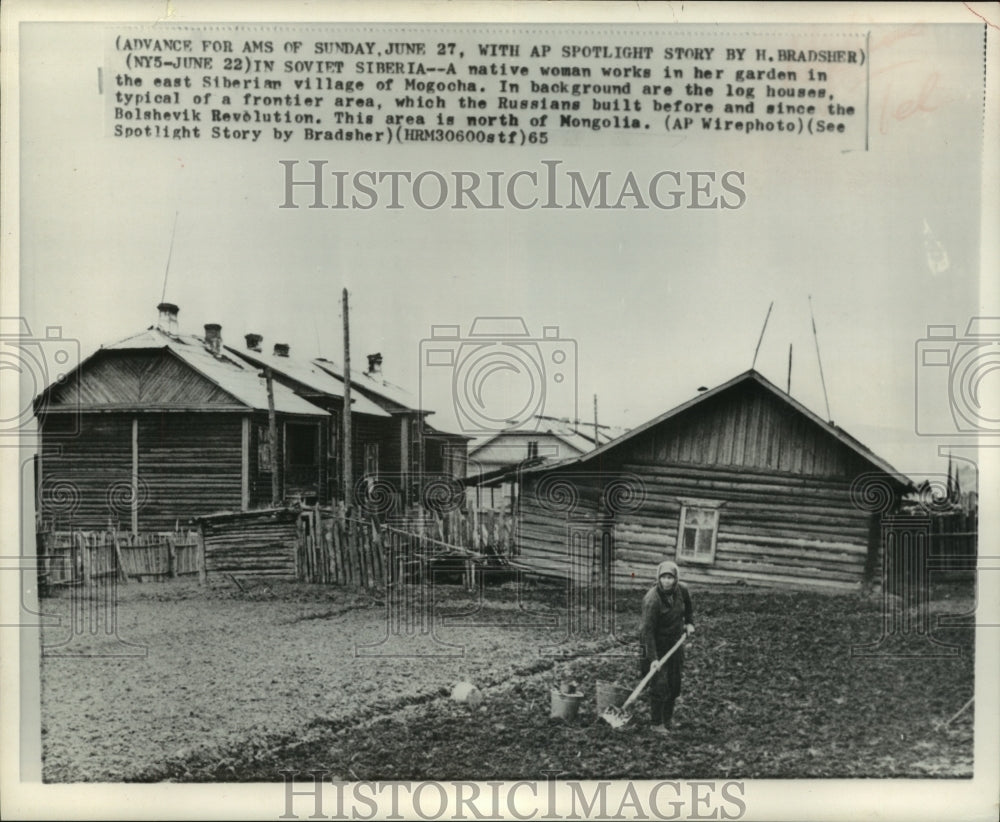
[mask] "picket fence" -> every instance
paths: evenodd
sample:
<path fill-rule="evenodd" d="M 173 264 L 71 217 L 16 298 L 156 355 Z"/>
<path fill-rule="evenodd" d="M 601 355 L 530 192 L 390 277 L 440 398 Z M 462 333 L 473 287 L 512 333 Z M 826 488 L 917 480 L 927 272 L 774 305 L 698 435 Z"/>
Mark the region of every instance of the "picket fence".
<path fill-rule="evenodd" d="M 203 570 L 202 551 L 197 532 L 129 533 L 113 531 L 44 531 L 37 535 L 39 586 L 85 585 L 113 576 L 122 582 L 159 580 L 201 574 Z"/>

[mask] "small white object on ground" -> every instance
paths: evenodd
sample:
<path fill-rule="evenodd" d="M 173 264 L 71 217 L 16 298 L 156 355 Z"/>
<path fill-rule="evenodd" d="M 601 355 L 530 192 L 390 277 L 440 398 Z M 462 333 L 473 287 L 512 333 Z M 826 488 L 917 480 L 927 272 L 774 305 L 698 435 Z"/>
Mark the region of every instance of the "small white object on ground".
<path fill-rule="evenodd" d="M 482 701 L 483 697 L 482 693 L 476 686 L 471 683 L 462 681 L 456 684 L 452 689 L 451 698 L 459 702 L 467 703 L 472 707 L 478 706 Z"/>

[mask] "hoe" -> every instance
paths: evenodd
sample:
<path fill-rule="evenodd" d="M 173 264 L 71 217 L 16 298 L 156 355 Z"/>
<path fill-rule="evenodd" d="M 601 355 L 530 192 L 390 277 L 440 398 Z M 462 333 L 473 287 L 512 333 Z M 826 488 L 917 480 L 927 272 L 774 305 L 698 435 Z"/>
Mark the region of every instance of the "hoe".
<path fill-rule="evenodd" d="M 604 720 L 614 728 L 619 729 L 625 727 L 630 721 L 632 716 L 627 709 L 633 704 L 656 673 L 685 641 L 685 633 L 664 656 L 650 665 L 650 669 L 625 701 L 621 707 L 611 706 L 600 715 Z"/>

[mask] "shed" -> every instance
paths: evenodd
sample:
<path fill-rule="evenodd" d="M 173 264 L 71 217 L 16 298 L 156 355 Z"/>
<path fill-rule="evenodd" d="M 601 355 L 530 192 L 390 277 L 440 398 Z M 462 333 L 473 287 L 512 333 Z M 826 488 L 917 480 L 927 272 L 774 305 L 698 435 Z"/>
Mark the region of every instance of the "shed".
<path fill-rule="evenodd" d="M 688 581 L 712 584 L 742 583 L 800 588 L 855 590 L 878 568 L 879 528 L 877 516 L 857 501 L 859 482 L 874 482 L 897 500 L 913 485 L 884 460 L 833 423 L 825 421 L 752 369 L 699 395 L 589 453 L 551 465 L 541 464 L 521 471 L 518 516 L 519 564 L 539 574 L 560 577 L 605 578 L 617 588 L 649 584 L 658 561 L 676 559 Z"/>

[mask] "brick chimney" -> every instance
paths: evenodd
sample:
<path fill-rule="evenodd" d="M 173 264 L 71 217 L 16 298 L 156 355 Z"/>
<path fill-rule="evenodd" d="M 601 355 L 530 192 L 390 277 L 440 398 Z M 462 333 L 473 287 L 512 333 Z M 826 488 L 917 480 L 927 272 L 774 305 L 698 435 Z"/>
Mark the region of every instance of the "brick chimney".
<path fill-rule="evenodd" d="M 222 341 L 221 330 L 221 325 L 216 323 L 204 324 L 205 334 L 205 342 L 207 347 L 214 356 L 219 356 L 221 352 Z"/>
<path fill-rule="evenodd" d="M 259 352 L 261 351 L 261 346 L 263 339 L 262 335 L 254 333 L 249 333 L 245 335 L 246 346 L 248 350 Z"/>
<path fill-rule="evenodd" d="M 381 353 L 367 354 L 368 366 L 366 373 L 369 375 L 380 374 L 383 360 Z"/>
<path fill-rule="evenodd" d="M 160 330 L 172 335 L 176 336 L 178 332 L 178 319 L 179 307 L 173 303 L 162 302 L 157 306 L 158 314 L 158 319 L 157 326 Z"/>
<path fill-rule="evenodd" d="M 285 343 L 275 343 L 273 351 L 274 356 L 281 357 L 288 357 L 289 355 L 290 348 L 289 344 Z"/>

